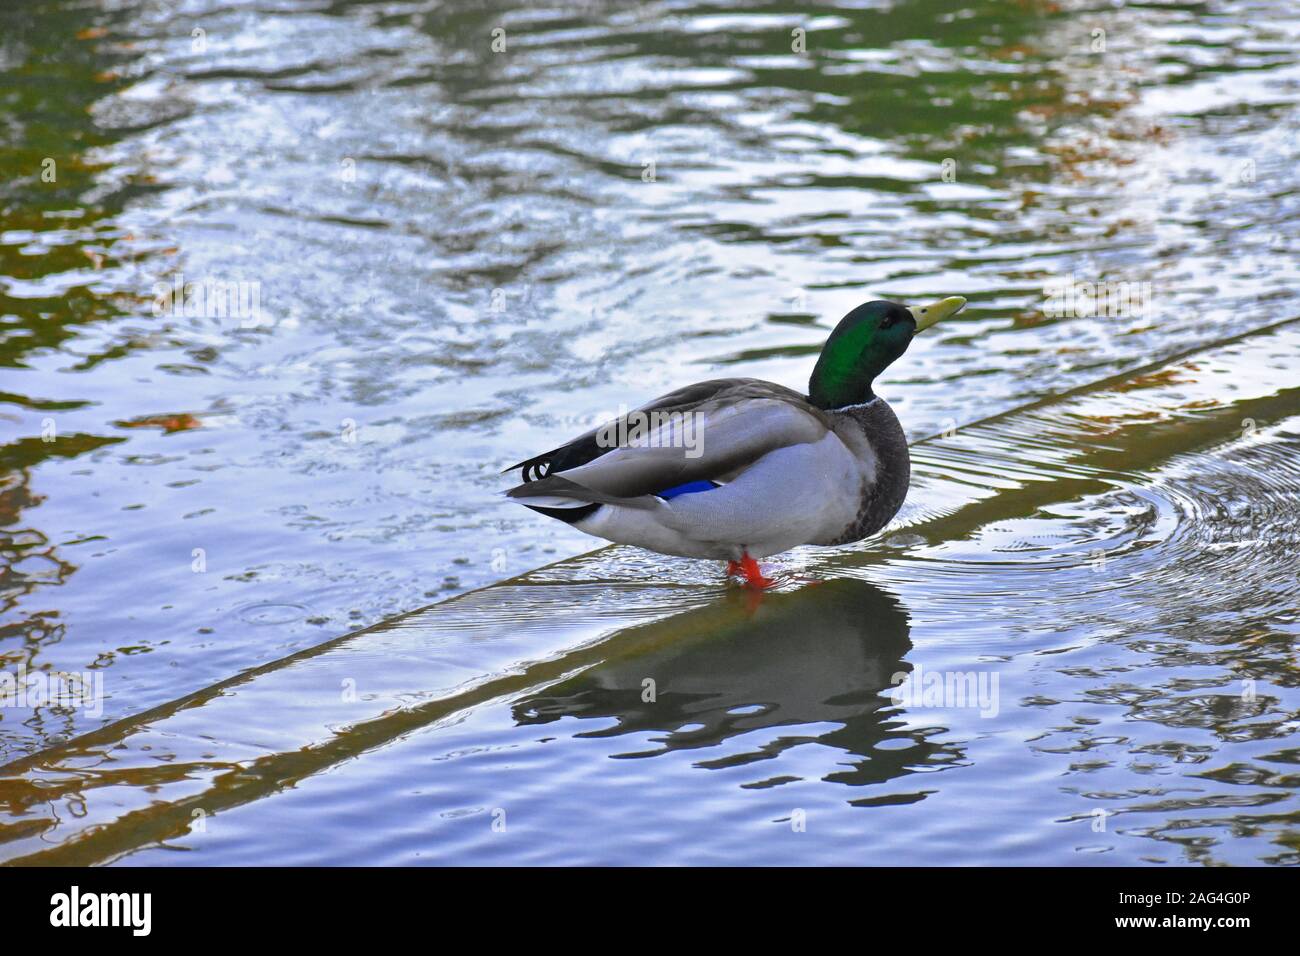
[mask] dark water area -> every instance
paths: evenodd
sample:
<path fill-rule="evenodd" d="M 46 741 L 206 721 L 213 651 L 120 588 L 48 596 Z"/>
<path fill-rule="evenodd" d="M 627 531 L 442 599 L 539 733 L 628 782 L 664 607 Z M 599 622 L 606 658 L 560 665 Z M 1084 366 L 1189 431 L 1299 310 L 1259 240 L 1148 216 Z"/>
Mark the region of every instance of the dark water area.
<path fill-rule="evenodd" d="M 0 671 L 88 673 L 103 684 L 99 707 L 0 706 L 0 861 L 153 863 L 779 863 L 1294 864 L 1300 861 L 1300 679 L 1295 650 L 1300 542 L 1300 10 L 1278 3 L 869 2 L 855 5 L 76 2 L 37 0 L 0 11 Z M 894 525 L 869 542 L 772 558 L 783 586 L 759 600 L 727 589 L 716 566 L 610 547 L 500 499 L 501 468 L 687 381 L 741 374 L 802 388 L 829 328 L 865 299 L 927 300 L 951 293 L 970 298 L 966 312 L 923 336 L 877 383 L 914 442 L 914 489 Z M 1067 278 L 1073 287 L 1141 289 L 1145 307 L 1112 314 L 1056 307 L 1048 291 Z M 448 598 L 448 603 L 321 649 L 336 637 Z"/>

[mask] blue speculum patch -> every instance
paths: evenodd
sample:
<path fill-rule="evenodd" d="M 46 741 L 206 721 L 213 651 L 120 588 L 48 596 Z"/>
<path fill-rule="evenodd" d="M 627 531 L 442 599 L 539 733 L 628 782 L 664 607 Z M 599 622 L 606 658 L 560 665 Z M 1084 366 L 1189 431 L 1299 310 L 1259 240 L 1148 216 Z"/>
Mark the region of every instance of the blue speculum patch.
<path fill-rule="evenodd" d="M 713 490 L 719 484 L 706 480 L 699 480 L 686 483 L 658 492 L 657 496 L 665 500 L 670 500 L 678 496 L 688 494 Z"/>

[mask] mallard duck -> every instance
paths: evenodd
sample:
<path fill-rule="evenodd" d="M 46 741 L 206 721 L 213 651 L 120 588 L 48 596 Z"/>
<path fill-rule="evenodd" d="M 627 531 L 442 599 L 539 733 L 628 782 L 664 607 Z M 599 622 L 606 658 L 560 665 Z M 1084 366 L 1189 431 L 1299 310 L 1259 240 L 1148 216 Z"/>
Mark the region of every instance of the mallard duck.
<path fill-rule="evenodd" d="M 728 575 L 740 575 L 752 588 L 769 586 L 756 560 L 802 545 L 838 546 L 860 540 L 882 529 L 903 504 L 910 482 L 910 459 L 904 431 L 890 405 L 872 391 L 875 378 L 907 350 L 915 334 L 962 310 L 967 300 L 954 295 L 927 306 L 910 308 L 885 300 L 867 302 L 848 313 L 830 334 L 813 369 L 807 396 L 772 382 L 745 378 L 714 379 L 675 390 L 547 452 L 512 465 L 502 473 L 519 470 L 523 481 L 506 492 L 508 498 L 593 536 L 670 555 L 728 561 Z"/>

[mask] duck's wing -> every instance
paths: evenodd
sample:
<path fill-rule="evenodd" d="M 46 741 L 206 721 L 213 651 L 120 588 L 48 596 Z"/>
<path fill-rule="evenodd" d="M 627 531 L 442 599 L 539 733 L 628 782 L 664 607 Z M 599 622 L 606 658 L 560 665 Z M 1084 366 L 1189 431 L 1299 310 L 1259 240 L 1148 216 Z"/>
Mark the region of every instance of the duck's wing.
<path fill-rule="evenodd" d="M 734 379 L 711 380 L 687 386 L 661 396 L 617 419 L 605 423 L 558 447 L 505 468 L 503 474 L 520 468 L 524 482 L 529 482 L 582 465 L 614 449 L 598 439 L 612 426 L 627 425 L 629 419 L 638 413 L 684 411 L 692 409 L 740 385 L 754 383 L 760 380 Z"/>
<path fill-rule="evenodd" d="M 719 379 L 688 386 L 663 396 L 560 447 L 510 467 L 521 469 L 525 481 L 506 493 L 516 499 L 555 497 L 594 503 L 636 505 L 635 500 L 695 481 L 727 482 L 772 451 L 793 445 L 820 441 L 832 427 L 829 417 L 792 389 L 755 379 Z"/>

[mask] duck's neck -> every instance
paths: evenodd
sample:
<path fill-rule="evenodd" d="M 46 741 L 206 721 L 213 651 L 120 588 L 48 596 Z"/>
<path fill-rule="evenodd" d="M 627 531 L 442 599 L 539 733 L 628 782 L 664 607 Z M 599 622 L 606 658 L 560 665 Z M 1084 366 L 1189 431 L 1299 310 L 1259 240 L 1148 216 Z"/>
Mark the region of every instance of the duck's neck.
<path fill-rule="evenodd" d="M 809 383 L 809 399 L 812 404 L 824 410 L 831 411 L 839 410 L 873 401 L 877 397 L 872 389 L 872 380 L 852 375 L 841 378 L 832 378 L 826 375 L 818 375 L 822 370 L 820 363 Z"/>
<path fill-rule="evenodd" d="M 882 348 L 875 338 L 877 331 L 874 324 L 854 321 L 851 313 L 832 333 L 823 347 L 809 379 L 809 396 L 812 403 L 823 410 L 839 409 L 867 402 L 875 397 L 872 387 L 874 379 L 898 356 Z"/>

